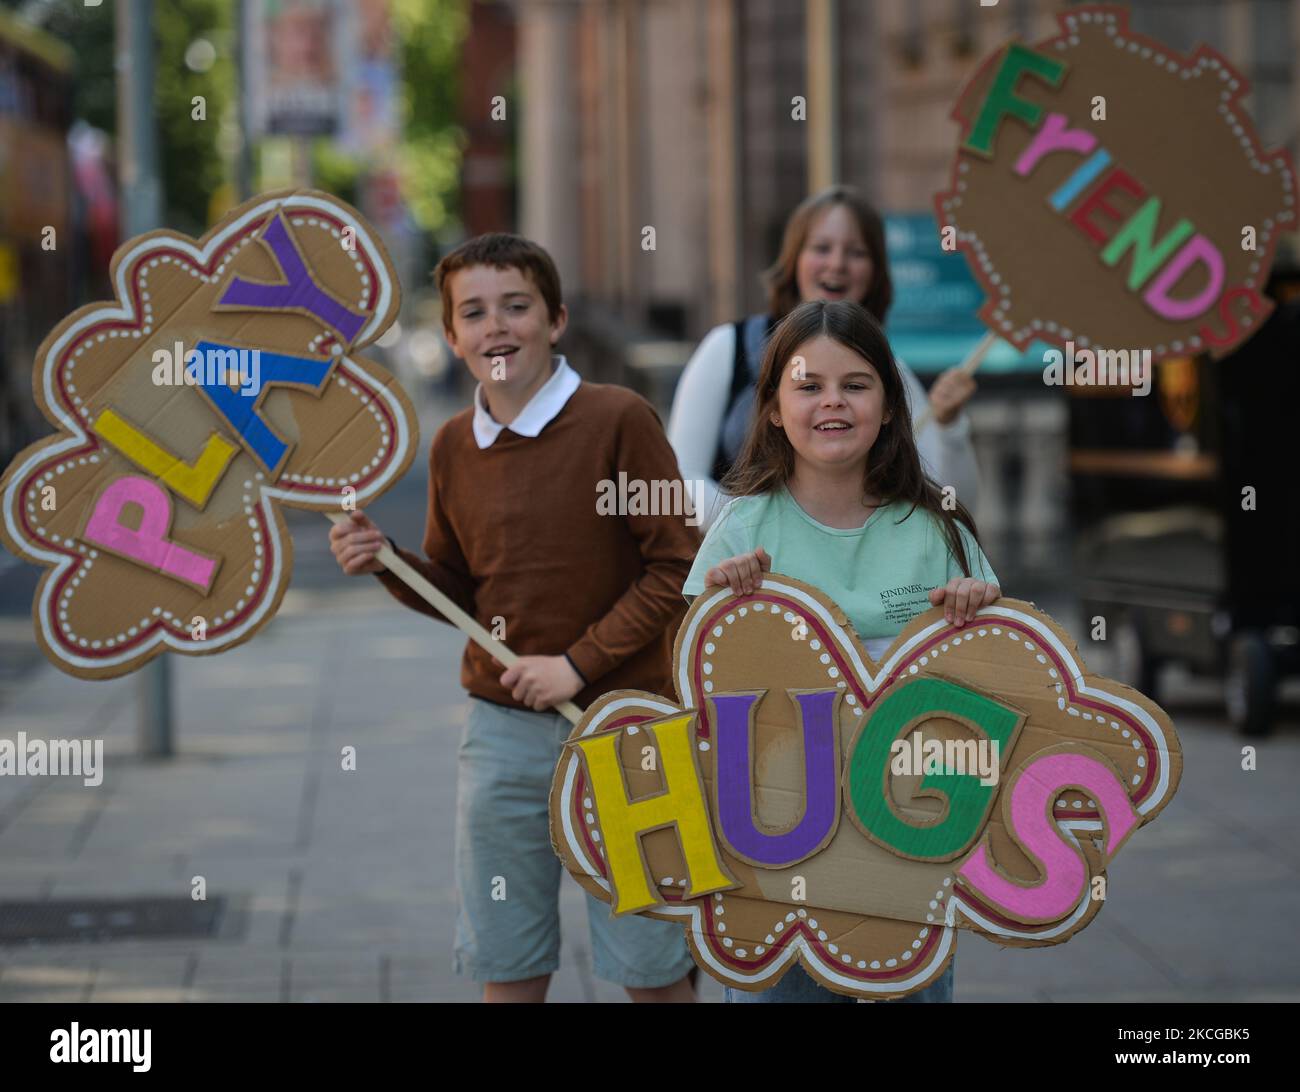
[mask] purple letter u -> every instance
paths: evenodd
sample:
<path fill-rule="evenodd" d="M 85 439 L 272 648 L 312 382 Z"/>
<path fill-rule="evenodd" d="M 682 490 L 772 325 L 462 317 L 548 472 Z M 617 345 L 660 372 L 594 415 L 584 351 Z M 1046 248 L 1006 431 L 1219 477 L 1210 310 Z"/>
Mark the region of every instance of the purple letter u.
<path fill-rule="evenodd" d="M 834 717 L 836 690 L 796 693 L 801 716 L 805 775 L 805 808 L 801 820 L 788 831 L 773 833 L 758 829 L 754 811 L 752 739 L 752 716 L 759 694 L 727 694 L 714 697 L 716 799 L 720 834 L 728 847 L 751 862 L 769 868 L 787 867 L 811 855 L 833 830 L 839 810 L 839 764 Z"/>

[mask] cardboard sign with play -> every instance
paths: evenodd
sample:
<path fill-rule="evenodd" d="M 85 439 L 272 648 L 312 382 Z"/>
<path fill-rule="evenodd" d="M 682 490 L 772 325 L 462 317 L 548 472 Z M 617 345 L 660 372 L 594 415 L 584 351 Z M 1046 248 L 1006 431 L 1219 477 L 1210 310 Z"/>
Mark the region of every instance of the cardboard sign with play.
<path fill-rule="evenodd" d="M 1285 151 L 1264 148 L 1240 103 L 1250 84 L 1216 51 L 1202 45 L 1189 57 L 1131 31 L 1123 7 L 1072 8 L 1059 16 L 1060 34 L 1029 46 L 1013 41 L 987 60 L 964 89 L 952 113 L 963 129 L 949 188 L 934 199 L 940 229 L 964 252 L 987 297 L 980 316 L 992 331 L 1022 349 L 1038 338 L 1075 352 L 1071 367 L 1100 368 L 1109 383 L 1130 384 L 1127 356 L 1093 360 L 1092 354 L 1149 351 L 1154 361 L 1169 356 L 1228 352 L 1256 331 L 1273 306 L 1262 293 L 1280 235 L 1296 225 L 1296 173 Z"/>
<path fill-rule="evenodd" d="M 110 268 L 117 299 L 81 308 L 58 325 L 40 346 L 34 370 L 34 397 L 57 433 L 20 453 L 0 480 L 3 541 L 16 554 L 48 568 L 32 605 L 38 641 L 50 660 L 75 676 L 121 676 L 167 649 L 188 654 L 216 653 L 248 639 L 272 617 L 290 581 L 293 549 L 279 505 L 330 511 L 362 506 L 392 486 L 412 463 L 419 429 L 411 402 L 390 374 L 357 353 L 383 333 L 397 315 L 400 287 L 380 239 L 353 208 L 322 192 L 286 191 L 261 196 L 237 209 L 198 241 L 167 231 L 150 232 L 119 247 Z"/>
<path fill-rule="evenodd" d="M 743 597 L 715 588 L 696 598 L 677 635 L 674 657 L 675 703 L 648 693 L 619 690 L 597 700 L 574 729 L 554 779 L 550 801 L 552 843 L 572 876 L 619 914 L 638 913 L 681 922 L 698 965 L 724 984 L 755 991 L 770 987 L 796 962 L 837 992 L 875 999 L 908 994 L 934 981 L 953 957 L 958 929 L 968 929 L 1004 946 L 1060 944 L 1092 921 L 1107 896 L 1105 868 L 1137 829 L 1157 816 L 1177 788 L 1182 763 L 1178 742 L 1168 715 L 1137 691 L 1087 672 L 1072 640 L 1053 621 L 1022 601 L 1000 599 L 963 628 L 948 624 L 938 608 L 913 619 L 878 664 L 868 657 L 839 608 L 817 589 L 785 576 L 767 573 L 759 590 Z"/>

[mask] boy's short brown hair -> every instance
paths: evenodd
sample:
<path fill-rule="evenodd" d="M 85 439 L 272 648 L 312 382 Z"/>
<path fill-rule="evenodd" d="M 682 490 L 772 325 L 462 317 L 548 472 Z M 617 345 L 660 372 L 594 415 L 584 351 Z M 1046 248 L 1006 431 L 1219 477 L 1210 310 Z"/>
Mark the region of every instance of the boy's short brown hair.
<path fill-rule="evenodd" d="M 558 320 L 562 299 L 560 276 L 552 259 L 544 248 L 520 235 L 505 233 L 485 233 L 465 241 L 444 256 L 435 268 L 434 279 L 441 297 L 444 328 L 452 328 L 452 301 L 450 289 L 451 274 L 472 266 L 485 265 L 500 269 L 514 267 L 530 278 L 542 295 L 551 322 Z"/>

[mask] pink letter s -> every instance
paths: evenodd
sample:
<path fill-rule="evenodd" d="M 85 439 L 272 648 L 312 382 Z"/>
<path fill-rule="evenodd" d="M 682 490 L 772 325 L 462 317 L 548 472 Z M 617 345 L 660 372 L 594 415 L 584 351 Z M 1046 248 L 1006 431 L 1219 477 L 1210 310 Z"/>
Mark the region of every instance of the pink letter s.
<path fill-rule="evenodd" d="M 1110 768 L 1100 760 L 1083 754 L 1056 752 L 1040 756 L 1018 771 L 1010 788 L 1010 817 L 1013 837 L 1041 867 L 1044 876 L 1037 884 L 1027 886 L 1002 876 L 990 863 L 987 851 L 987 834 L 957 872 L 976 892 L 1025 922 L 1054 922 L 1066 916 L 1083 898 L 1088 879 L 1082 851 L 1068 843 L 1052 817 L 1052 806 L 1061 790 L 1077 786 L 1097 802 L 1109 826 L 1103 851 L 1109 860 L 1140 822 L 1128 796 Z"/>

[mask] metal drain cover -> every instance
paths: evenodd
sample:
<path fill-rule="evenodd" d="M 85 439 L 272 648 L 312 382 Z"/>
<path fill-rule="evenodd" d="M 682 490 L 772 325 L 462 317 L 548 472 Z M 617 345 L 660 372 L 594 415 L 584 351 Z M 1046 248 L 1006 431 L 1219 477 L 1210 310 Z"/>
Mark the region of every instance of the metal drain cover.
<path fill-rule="evenodd" d="M 117 899 L 66 899 L 39 901 L 0 902 L 0 944 L 9 945 L 34 942 L 98 942 L 131 939 L 214 938 L 234 931 L 242 932 L 242 913 L 235 912 L 225 896 L 216 896 L 200 902 L 184 896 L 166 896 Z"/>

